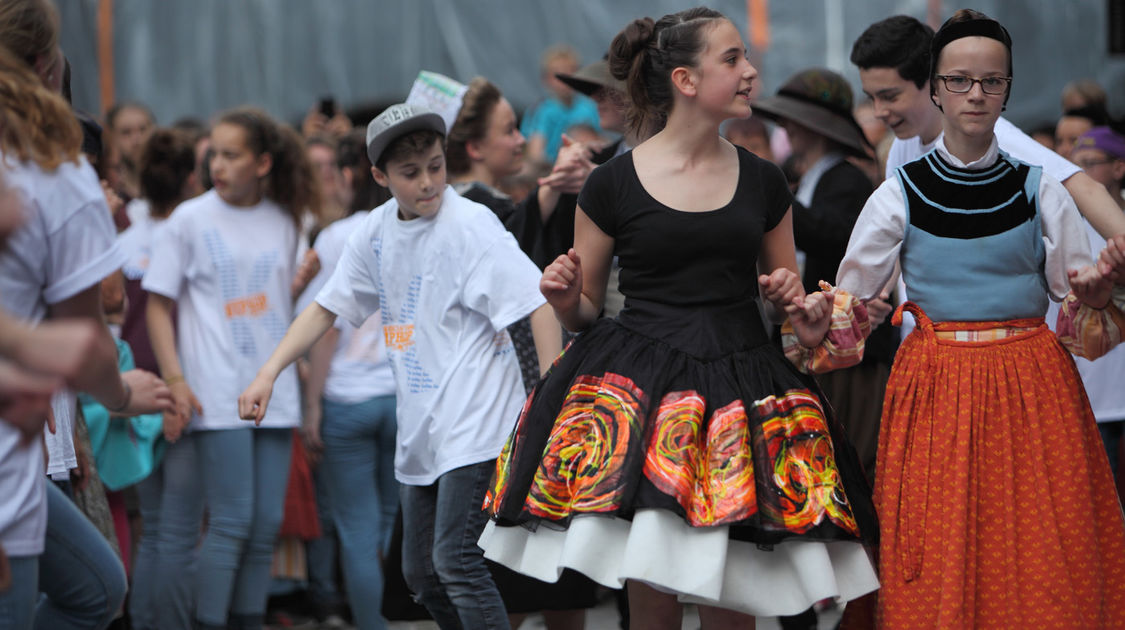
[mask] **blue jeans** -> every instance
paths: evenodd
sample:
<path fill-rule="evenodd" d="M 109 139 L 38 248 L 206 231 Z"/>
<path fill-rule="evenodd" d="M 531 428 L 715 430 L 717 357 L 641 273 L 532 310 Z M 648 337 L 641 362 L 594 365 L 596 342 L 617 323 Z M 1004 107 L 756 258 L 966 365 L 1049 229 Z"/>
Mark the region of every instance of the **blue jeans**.
<path fill-rule="evenodd" d="M 64 493 L 49 482 L 46 486 L 48 516 L 44 549 L 41 555 L 9 559 L 12 570 L 13 584 L 7 592 L 0 594 L 0 628 L 16 630 L 75 630 L 82 629 L 99 630 L 107 627 L 113 620 L 123 603 L 127 589 L 126 577 L 122 564 L 101 534 Z"/>
<path fill-rule="evenodd" d="M 359 403 L 347 404 L 323 400 L 322 440 L 324 444 L 324 456 L 318 472 L 327 492 L 333 520 L 340 542 L 346 589 L 357 626 L 362 630 L 381 630 L 387 626 L 381 612 L 384 581 L 382 565 L 389 541 L 398 505 L 398 485 L 394 478 L 394 458 L 396 433 L 395 400 L 394 395 L 377 397 Z"/>
<path fill-rule="evenodd" d="M 226 625 L 228 614 L 244 619 L 264 618 L 268 593 L 274 544 L 282 522 L 290 462 L 292 431 L 288 429 L 264 429 L 241 428 L 229 430 L 207 430 L 194 432 L 197 461 L 197 475 L 202 478 L 203 493 L 209 512 L 209 525 L 200 549 L 196 579 L 196 621 L 214 626 Z"/>
<path fill-rule="evenodd" d="M 404 536 L 403 545 L 403 572 L 407 585 L 443 630 L 509 629 L 509 625 L 504 605 L 483 558 L 483 550 L 476 544 L 487 519 L 481 505 L 496 463 L 490 460 L 450 471 L 440 476 L 436 483 L 428 486 L 401 485 Z"/>
<path fill-rule="evenodd" d="M 189 630 L 193 627 L 194 609 L 194 582 L 196 566 L 196 551 L 200 537 L 203 511 L 203 496 L 198 476 L 194 435 L 185 433 L 177 442 L 168 444 L 161 462 L 151 475 L 137 485 L 143 524 L 143 530 L 134 563 L 133 584 L 129 608 L 133 627 L 137 630 Z"/>

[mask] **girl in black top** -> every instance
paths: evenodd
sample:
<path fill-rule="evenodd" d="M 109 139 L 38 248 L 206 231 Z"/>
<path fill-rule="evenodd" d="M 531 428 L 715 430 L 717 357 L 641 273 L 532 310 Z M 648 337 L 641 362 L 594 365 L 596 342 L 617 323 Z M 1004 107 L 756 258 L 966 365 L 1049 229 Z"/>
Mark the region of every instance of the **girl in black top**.
<path fill-rule="evenodd" d="M 862 544 L 876 531 L 869 491 L 854 454 L 811 379 L 798 372 L 770 342 L 758 310 L 759 290 L 774 311 L 802 309 L 806 316 L 794 322 L 802 338 L 820 340 L 800 322 L 823 319 L 824 300 L 805 301 L 795 262 L 788 187 L 778 168 L 722 140 L 717 129 L 724 119 L 750 116 L 749 94 L 755 75 L 737 28 L 719 13 L 701 8 L 631 23 L 612 43 L 610 61 L 615 76 L 628 82 L 634 126 L 660 130 L 651 139 L 593 171 L 579 198 L 573 249 L 546 268 L 540 287 L 566 328 L 582 332 L 535 389 L 499 461 L 494 485 L 484 505 L 494 518 L 481 539 L 486 556 L 541 579 L 553 579 L 566 566 L 610 586 L 628 582 L 633 624 L 645 628 L 680 628 L 680 601 L 698 602 L 704 628 L 747 627 L 750 615 L 795 614 L 826 597 L 854 598 L 878 586 Z M 618 256 L 626 308 L 616 319 L 599 319 L 610 260 Z"/>

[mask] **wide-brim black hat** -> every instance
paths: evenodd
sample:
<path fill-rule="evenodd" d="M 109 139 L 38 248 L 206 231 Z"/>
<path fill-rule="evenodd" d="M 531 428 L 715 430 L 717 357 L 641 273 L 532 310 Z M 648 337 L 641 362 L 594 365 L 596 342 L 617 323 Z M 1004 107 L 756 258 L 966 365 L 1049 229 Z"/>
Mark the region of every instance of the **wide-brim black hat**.
<path fill-rule="evenodd" d="M 800 72 L 789 79 L 775 96 L 765 98 L 753 105 L 754 111 L 767 118 L 777 121 L 786 119 L 801 125 L 834 141 L 851 154 L 862 157 L 869 157 L 870 145 L 852 112 L 853 100 L 851 87 L 841 75 L 826 69 L 811 69 Z"/>
<path fill-rule="evenodd" d="M 576 91 L 587 96 L 592 96 L 600 89 L 606 88 L 625 93 L 626 87 L 624 82 L 613 77 L 610 71 L 608 61 L 603 59 L 594 62 L 582 68 L 573 74 L 558 73 L 554 74 L 558 79 Z"/>

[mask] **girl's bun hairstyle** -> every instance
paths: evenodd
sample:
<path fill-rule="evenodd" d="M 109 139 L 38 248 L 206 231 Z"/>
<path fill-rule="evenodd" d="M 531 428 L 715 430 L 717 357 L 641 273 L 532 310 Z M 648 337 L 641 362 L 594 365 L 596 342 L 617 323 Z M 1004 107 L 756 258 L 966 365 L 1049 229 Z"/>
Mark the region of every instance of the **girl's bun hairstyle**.
<path fill-rule="evenodd" d="M 698 7 L 662 17 L 656 22 L 647 17 L 632 21 L 612 41 L 609 54 L 610 70 L 614 77 L 625 82 L 630 103 L 628 118 L 629 125 L 638 137 L 645 138 L 664 127 L 673 102 L 673 89 L 670 79 L 671 72 L 678 67 L 694 67 L 705 44 L 706 28 L 725 17 L 717 11 L 704 7 Z"/>

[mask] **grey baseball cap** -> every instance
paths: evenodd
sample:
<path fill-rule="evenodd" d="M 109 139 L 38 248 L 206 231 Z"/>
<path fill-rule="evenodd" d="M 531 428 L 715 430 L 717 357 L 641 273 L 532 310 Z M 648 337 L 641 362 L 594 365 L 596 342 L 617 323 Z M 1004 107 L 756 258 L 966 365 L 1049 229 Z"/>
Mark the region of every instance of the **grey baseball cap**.
<path fill-rule="evenodd" d="M 445 136 L 446 132 L 445 123 L 440 115 L 419 106 L 402 103 L 390 106 L 371 121 L 367 127 L 366 136 L 367 152 L 372 165 L 376 164 L 389 143 L 397 138 L 410 132 L 425 129 L 431 129 Z"/>

